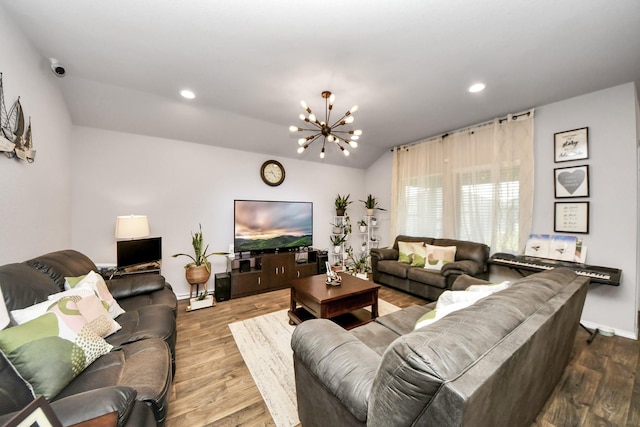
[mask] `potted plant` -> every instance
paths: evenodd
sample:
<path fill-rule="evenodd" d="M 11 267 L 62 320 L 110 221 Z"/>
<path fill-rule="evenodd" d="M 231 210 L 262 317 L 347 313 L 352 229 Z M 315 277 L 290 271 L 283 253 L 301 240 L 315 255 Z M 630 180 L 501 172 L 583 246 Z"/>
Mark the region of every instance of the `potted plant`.
<path fill-rule="evenodd" d="M 349 204 L 353 202 L 349 201 L 350 194 L 346 195 L 347 196 L 342 196 L 338 194 L 335 200 L 336 217 L 337 216 L 344 216 L 345 214 L 346 209 Z"/>
<path fill-rule="evenodd" d="M 209 245 L 205 247 L 201 225 L 200 223 L 199 231 L 195 233 L 192 232 L 192 244 L 194 251 L 194 255 L 179 253 L 173 254 L 172 257 L 185 256 L 193 260 L 185 265 L 185 275 L 187 282 L 191 285 L 205 285 L 210 278 L 211 270 L 211 265 L 207 258 L 214 255 L 226 255 L 226 253 L 218 252 L 207 253 Z M 205 291 L 194 300 L 202 301 L 208 298 L 212 298 L 207 296 L 205 287 Z"/>
<path fill-rule="evenodd" d="M 377 219 L 374 215 L 373 217 L 371 217 L 370 221 L 372 226 L 376 226 L 377 224 Z"/>
<path fill-rule="evenodd" d="M 359 228 L 359 229 L 361 233 L 365 233 L 367 230 L 367 224 L 365 220 L 363 219 L 359 221 L 358 220 Z"/>
<path fill-rule="evenodd" d="M 378 203 L 375 197 L 372 196 L 372 194 L 369 194 L 366 200 L 359 200 L 364 203 L 366 210 L 366 215 L 368 216 L 372 216 L 374 212 L 374 209 L 382 210 L 384 211 L 385 209 L 378 207 Z"/>
<path fill-rule="evenodd" d="M 340 234 L 336 234 L 338 235 L 334 235 L 330 236 L 330 240 L 334 247 L 334 253 L 340 253 L 342 244 L 346 241 L 345 236 Z"/>
<path fill-rule="evenodd" d="M 332 233 L 335 234 L 342 234 L 343 232 L 343 228 L 342 224 L 338 223 L 331 223 L 332 227 Z"/>

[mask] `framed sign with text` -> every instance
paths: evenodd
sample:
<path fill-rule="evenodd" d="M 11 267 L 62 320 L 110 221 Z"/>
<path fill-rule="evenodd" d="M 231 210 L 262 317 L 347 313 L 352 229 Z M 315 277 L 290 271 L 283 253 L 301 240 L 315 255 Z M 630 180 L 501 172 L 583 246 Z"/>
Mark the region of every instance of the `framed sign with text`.
<path fill-rule="evenodd" d="M 587 159 L 589 158 L 588 147 L 588 127 L 556 133 L 554 135 L 555 161 L 556 163 L 574 160 Z"/>
<path fill-rule="evenodd" d="M 589 202 L 555 202 L 554 231 L 558 232 L 573 233 L 580 233 L 587 234 L 589 231 Z"/>

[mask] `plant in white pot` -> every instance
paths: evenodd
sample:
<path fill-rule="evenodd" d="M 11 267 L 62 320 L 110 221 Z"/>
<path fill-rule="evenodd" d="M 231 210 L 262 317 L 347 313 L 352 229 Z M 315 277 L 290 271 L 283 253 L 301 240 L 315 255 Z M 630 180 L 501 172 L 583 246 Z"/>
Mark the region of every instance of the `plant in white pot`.
<path fill-rule="evenodd" d="M 340 253 L 342 249 L 342 245 L 345 241 L 346 240 L 344 235 L 334 235 L 330 236 L 331 243 L 333 244 L 334 248 L 334 253 Z"/>
<path fill-rule="evenodd" d="M 367 222 L 363 219 L 359 221 L 358 220 L 359 227 L 359 231 L 362 233 L 366 233 L 367 229 Z"/>
<path fill-rule="evenodd" d="M 374 214 L 374 210 L 377 209 L 383 211 L 385 211 L 385 209 L 378 207 L 378 203 L 375 197 L 370 194 L 369 194 L 366 200 L 359 200 L 364 203 L 366 211 L 366 215 L 368 216 L 372 216 Z"/>

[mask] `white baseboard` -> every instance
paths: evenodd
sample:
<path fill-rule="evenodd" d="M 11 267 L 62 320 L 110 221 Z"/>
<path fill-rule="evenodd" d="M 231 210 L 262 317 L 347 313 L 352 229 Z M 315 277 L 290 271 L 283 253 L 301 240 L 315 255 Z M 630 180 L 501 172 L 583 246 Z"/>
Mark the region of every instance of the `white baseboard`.
<path fill-rule="evenodd" d="M 612 331 L 617 336 L 637 340 L 639 335 L 636 333 L 624 330 L 613 328 L 609 326 L 598 324 L 593 322 L 585 321 L 581 321 L 582 325 L 592 330 L 596 328 L 601 329 L 605 331 Z"/>

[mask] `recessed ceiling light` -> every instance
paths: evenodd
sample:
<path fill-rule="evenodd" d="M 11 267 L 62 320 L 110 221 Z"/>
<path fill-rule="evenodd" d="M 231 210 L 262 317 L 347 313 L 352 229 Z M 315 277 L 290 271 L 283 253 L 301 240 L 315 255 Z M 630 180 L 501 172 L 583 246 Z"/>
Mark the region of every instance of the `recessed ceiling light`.
<path fill-rule="evenodd" d="M 469 92 L 474 93 L 479 92 L 485 89 L 485 84 L 481 83 L 477 83 L 472 85 L 471 85 L 468 90 Z"/>
<path fill-rule="evenodd" d="M 195 94 L 191 90 L 185 89 L 180 91 L 181 96 L 188 99 L 193 99 L 195 98 Z"/>

